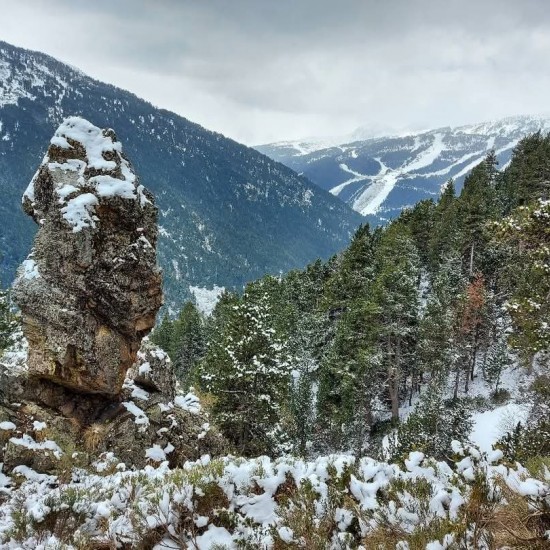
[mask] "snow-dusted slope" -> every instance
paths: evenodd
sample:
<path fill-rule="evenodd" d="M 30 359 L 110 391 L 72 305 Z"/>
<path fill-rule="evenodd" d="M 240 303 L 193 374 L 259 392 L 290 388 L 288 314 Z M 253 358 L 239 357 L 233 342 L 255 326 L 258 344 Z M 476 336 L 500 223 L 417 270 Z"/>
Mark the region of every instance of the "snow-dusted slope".
<path fill-rule="evenodd" d="M 164 282 L 167 304 L 175 307 L 191 296 L 190 287 L 208 289 L 241 287 L 244 283 L 262 276 L 303 266 L 319 257 L 329 257 L 344 247 L 363 218 L 329 193 L 319 189 L 310 181 L 251 149 L 201 127 L 173 113 L 157 108 L 128 92 L 91 79 L 81 72 L 38 52 L 31 52 L 0 42 L 0 224 L 0 285 L 10 284 L 17 266 L 29 252 L 35 225 L 21 212 L 21 196 L 41 161 L 54 130 L 67 115 L 81 115 L 98 126 L 114 128 L 143 183 L 154 193 L 159 209 L 159 259 L 164 272 Z"/>
<path fill-rule="evenodd" d="M 435 198 L 439 195 L 442 184 L 452 176 L 459 188 L 466 174 L 481 161 L 490 149 L 495 149 L 502 168 L 509 161 L 513 148 L 522 137 L 533 132 L 550 130 L 550 117 L 518 116 L 489 122 L 453 128 L 442 128 L 411 135 L 382 137 L 346 142 L 335 145 L 325 141 L 275 143 L 257 147 L 260 151 L 305 175 L 320 186 L 343 200 L 360 213 L 373 216 L 376 220 L 381 221 L 395 216 L 404 208 L 426 198 Z"/>

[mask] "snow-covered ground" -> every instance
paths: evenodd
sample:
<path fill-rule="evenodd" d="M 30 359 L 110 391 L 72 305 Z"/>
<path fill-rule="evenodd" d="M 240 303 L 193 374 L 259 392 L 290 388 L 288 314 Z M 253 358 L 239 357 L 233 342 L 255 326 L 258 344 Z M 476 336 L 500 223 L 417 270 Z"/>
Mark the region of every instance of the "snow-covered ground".
<path fill-rule="evenodd" d="M 211 315 L 220 297 L 225 290 L 225 287 L 221 287 L 214 285 L 212 289 L 209 289 L 205 287 L 190 286 L 189 289 L 194 296 L 196 305 L 200 312 L 207 316 Z"/>
<path fill-rule="evenodd" d="M 482 409 L 473 412 L 472 416 L 473 426 L 469 439 L 482 450 L 487 451 L 503 436 L 516 426 L 518 422 L 525 423 L 530 410 L 530 405 L 527 399 L 527 391 L 536 374 L 528 375 L 527 371 L 515 362 L 502 372 L 499 389 L 508 391 L 510 396 L 508 402 L 501 404 L 494 404 L 491 398 L 492 390 L 483 379 L 482 368 L 483 357 L 479 357 L 474 381 L 469 382 L 469 391 L 465 394 L 463 379 L 460 384 L 459 397 L 466 397 L 480 401 Z M 427 384 L 420 394 L 415 394 L 410 405 L 406 402 L 402 403 L 399 411 L 401 420 L 405 420 L 415 409 L 420 402 L 424 391 L 427 391 Z M 446 399 L 450 399 L 453 394 L 454 376 L 450 376 L 445 394 Z M 383 448 L 388 449 L 388 436 L 383 439 Z M 389 413 L 385 416 L 389 419 Z"/>
<path fill-rule="evenodd" d="M 476 413 L 473 416 L 474 425 L 470 437 L 471 441 L 477 445 L 481 450 L 487 452 L 491 450 L 491 446 L 495 444 L 499 439 L 516 426 L 518 422 L 524 423 L 527 419 L 529 411 L 529 406 L 525 404 L 511 403 L 504 405 L 488 411 Z"/>
<path fill-rule="evenodd" d="M 4 499 L 0 512 L 0 549 L 71 549 L 95 546 L 92 542 L 108 542 L 114 547 L 132 547 L 148 535 L 153 535 L 153 550 L 186 548 L 194 550 L 212 550 L 217 544 L 233 550 L 245 543 L 254 548 L 272 549 L 276 542 L 308 547 L 303 534 L 309 530 L 298 518 L 304 514 L 310 523 L 326 530 L 326 548 L 367 548 L 354 543 L 353 521 L 367 545 L 369 536 L 387 521 L 403 531 L 403 536 L 440 520 L 448 522 L 450 532 L 427 542 L 426 549 L 446 550 L 454 541 L 452 522 L 459 522 L 472 485 L 480 473 L 492 483 L 500 479 L 514 493 L 536 500 L 549 493 L 548 480 L 533 479 L 521 466 L 511 469 L 499 463 L 503 453 L 494 450 L 486 455 L 453 441 L 454 465 L 433 461 L 419 452 L 410 453 L 403 466 L 349 455 L 331 455 L 307 461 L 288 457 L 276 460 L 265 457 L 246 459 L 228 457 L 212 460 L 206 456 L 196 462 L 184 463 L 180 469 L 170 470 L 166 461 L 156 462 L 165 453 L 159 449 L 150 450 L 154 464 L 137 471 L 130 471 L 113 456 L 106 456 L 96 463 L 96 473 L 75 470 L 71 482 L 62 482 L 52 475 L 40 474 L 24 466 L 17 467 L 13 478 L 0 474 L 0 491 Z M 303 511 L 292 508 L 292 497 L 310 503 Z M 429 492 L 402 489 L 415 487 L 416 482 L 430 487 Z M 62 535 L 71 542 L 70 546 L 60 546 Z M 391 488 L 394 495 L 389 503 L 385 496 Z M 57 520 L 58 529 L 55 535 L 49 531 Z M 63 520 L 68 515 L 73 517 L 74 524 Z M 427 511 L 420 513 L 422 501 Z"/>

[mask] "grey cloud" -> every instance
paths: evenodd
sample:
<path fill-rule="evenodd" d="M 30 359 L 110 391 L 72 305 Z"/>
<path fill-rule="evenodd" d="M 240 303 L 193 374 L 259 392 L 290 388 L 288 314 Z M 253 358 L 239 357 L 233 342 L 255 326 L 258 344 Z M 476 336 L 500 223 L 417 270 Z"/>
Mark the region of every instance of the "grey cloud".
<path fill-rule="evenodd" d="M 548 111 L 546 92 L 550 83 L 550 11 L 545 0 L 445 0 L 139 0 L 97 1 L 64 0 L 38 1 L 0 0 L 5 40 L 53 54 L 95 76 L 131 90 L 160 105 L 239 140 L 254 143 L 304 136 L 345 133 L 365 123 L 397 128 L 457 124 L 516 113 Z"/>

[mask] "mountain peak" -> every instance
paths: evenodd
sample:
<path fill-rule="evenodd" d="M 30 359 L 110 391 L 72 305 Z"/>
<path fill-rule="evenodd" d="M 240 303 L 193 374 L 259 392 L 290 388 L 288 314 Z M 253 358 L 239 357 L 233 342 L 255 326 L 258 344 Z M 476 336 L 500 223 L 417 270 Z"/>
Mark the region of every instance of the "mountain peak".
<path fill-rule="evenodd" d="M 455 179 L 459 189 L 466 174 L 483 159 L 489 150 L 495 149 L 501 168 L 509 162 L 512 150 L 521 138 L 531 133 L 550 130 L 550 117 L 542 115 L 519 115 L 485 122 L 454 127 L 443 127 L 419 132 L 355 139 L 348 137 L 327 147 L 318 142 L 313 144 L 301 143 L 299 148 L 287 142 L 257 147 L 260 151 L 285 164 L 308 177 L 319 186 L 337 196 L 375 223 L 380 223 L 397 216 L 402 209 L 411 206 L 419 200 L 438 197 L 442 184 L 451 177 Z"/>

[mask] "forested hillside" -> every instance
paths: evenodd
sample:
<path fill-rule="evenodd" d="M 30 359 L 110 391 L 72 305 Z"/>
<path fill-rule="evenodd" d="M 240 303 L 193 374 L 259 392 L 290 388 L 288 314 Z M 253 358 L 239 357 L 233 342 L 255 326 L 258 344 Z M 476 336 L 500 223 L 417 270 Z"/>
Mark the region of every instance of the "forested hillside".
<path fill-rule="evenodd" d="M 529 397 L 536 405 L 526 426 L 519 426 L 507 451 L 511 460 L 535 452 L 549 453 L 548 422 L 540 407 L 548 395 L 548 350 L 550 342 L 549 290 L 550 137 L 536 133 L 518 143 L 509 166 L 501 172 L 493 151 L 467 177 L 459 197 L 450 179 L 438 201 L 426 200 L 407 210 L 385 228 L 360 227 L 347 250 L 325 263 L 320 261 L 280 278 L 266 277 L 247 286 L 243 295 L 224 293 L 213 314 L 204 324 L 190 303 L 175 322 L 165 318 L 153 338 L 173 356 L 180 379 L 193 384 L 212 399 L 214 417 L 240 454 L 252 455 L 290 451 L 305 456 L 337 451 L 382 454 L 382 435 L 393 434 L 384 439 L 384 450 L 397 460 L 413 449 L 444 458 L 453 439 L 464 439 L 471 429 L 470 414 L 481 404 L 469 396 L 473 385 L 485 384 L 492 399 L 482 407 L 507 402 L 511 389 L 502 380 L 511 370 L 537 374 Z"/>
<path fill-rule="evenodd" d="M 0 285 L 7 286 L 13 281 L 16 269 L 30 248 L 36 226 L 22 212 L 21 196 L 42 161 L 50 137 L 64 118 L 79 114 L 99 127 L 114 128 L 143 184 L 153 191 L 160 210 L 159 230 L 160 236 L 159 260 L 165 275 L 163 279 L 166 305 L 177 309 L 191 295 L 190 288 L 214 287 L 241 288 L 244 283 L 268 273 L 276 273 L 303 266 L 319 256 L 327 258 L 348 244 L 350 236 L 363 219 L 339 200 L 289 169 L 249 148 L 166 110 L 160 109 L 126 91 L 98 81 L 44 54 L 21 49 L 0 41 L 0 187 L 3 193 L 0 208 Z"/>

